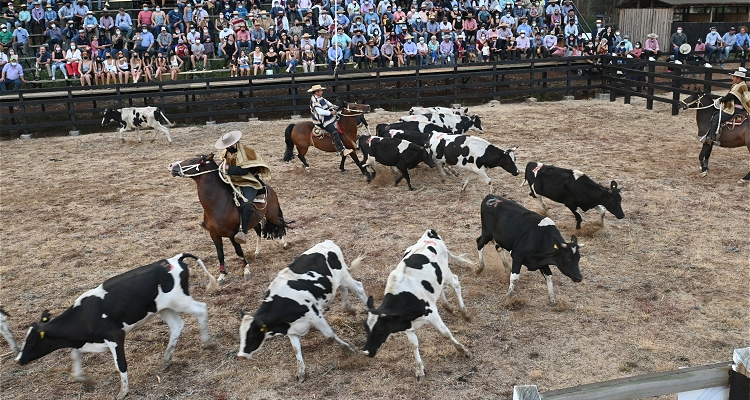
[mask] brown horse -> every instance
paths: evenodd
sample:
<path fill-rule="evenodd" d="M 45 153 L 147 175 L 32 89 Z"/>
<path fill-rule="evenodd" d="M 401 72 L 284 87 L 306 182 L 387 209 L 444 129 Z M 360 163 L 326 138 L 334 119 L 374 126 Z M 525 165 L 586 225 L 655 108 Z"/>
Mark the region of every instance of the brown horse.
<path fill-rule="evenodd" d="M 320 139 L 313 135 L 314 124 L 310 121 L 306 121 L 298 124 L 291 124 L 286 128 L 285 135 L 286 150 L 282 161 L 289 162 L 293 157 L 293 150 L 296 146 L 298 153 L 298 157 L 306 167 L 306 171 L 310 172 L 310 166 L 306 160 L 305 155 L 309 147 L 313 146 L 325 152 L 336 152 L 331 137 L 327 134 Z M 349 149 L 356 149 L 358 136 L 358 124 L 363 123 L 367 125 L 361 112 L 345 109 L 344 114 L 342 114 L 339 123 L 342 132 L 341 137 L 344 146 Z M 367 178 L 369 182 L 372 178 L 370 174 L 362 165 L 355 152 L 351 152 L 350 156 L 359 169 Z M 342 172 L 345 172 L 344 165 L 346 157 L 342 156 L 341 162 L 339 167 Z"/>
<path fill-rule="evenodd" d="M 716 126 L 711 127 L 710 121 L 713 114 L 719 111 L 714 102 L 708 95 L 698 91 L 680 102 L 683 109 L 687 109 L 691 108 L 697 110 L 696 119 L 699 133 L 698 136 L 701 137 L 707 133 L 710 129 L 716 129 Z M 719 140 L 721 144 L 719 147 L 730 148 L 734 148 L 745 146 L 750 152 L 750 121 L 745 120 L 742 124 L 733 127 L 729 126 L 722 128 Z M 708 163 L 713 147 L 713 142 L 707 141 L 703 146 L 699 155 L 699 161 L 701 166 L 702 176 L 706 176 L 708 172 Z M 750 172 L 740 180 L 740 184 L 750 181 Z"/>
<path fill-rule="evenodd" d="M 199 200 L 204 210 L 204 219 L 201 226 L 209 231 L 212 240 L 215 245 L 220 266 L 219 284 L 223 284 L 226 277 L 226 273 L 222 238 L 229 238 L 237 255 L 240 257 L 245 279 L 249 279 L 250 275 L 248 264 L 240 244 L 234 240 L 234 236 L 238 231 L 240 223 L 240 212 L 234 202 L 232 190 L 229 185 L 223 182 L 218 173 L 218 167 L 211 154 L 174 163 L 169 166 L 172 176 L 189 177 L 193 179 L 197 185 Z M 267 239 L 281 239 L 285 249 L 288 245 L 285 239 L 286 230 L 293 221 L 286 222 L 279 204 L 277 195 L 271 186 L 266 185 L 266 202 L 261 209 L 258 203 L 252 203 L 256 208 L 253 216 L 250 221 L 249 226 L 253 226 L 257 234 L 256 257 L 260 252 L 261 235 Z"/>

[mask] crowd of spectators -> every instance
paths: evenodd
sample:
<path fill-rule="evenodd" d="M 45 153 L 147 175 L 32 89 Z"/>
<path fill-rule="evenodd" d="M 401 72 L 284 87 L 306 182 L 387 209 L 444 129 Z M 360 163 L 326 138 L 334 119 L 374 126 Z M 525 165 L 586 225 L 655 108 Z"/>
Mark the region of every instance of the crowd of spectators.
<path fill-rule="evenodd" d="M 173 7 L 165 8 L 164 0 L 150 0 L 132 17 L 124 7 L 111 16 L 108 3 L 96 2 L 99 18 L 94 17 L 93 0 L 50 0 L 22 2 L 18 11 L 11 2 L 3 12 L 4 23 L 0 28 L 0 67 L 19 56 L 35 57 L 37 71 L 46 70 L 48 78 L 78 79 L 82 85 L 136 82 L 160 79 L 166 74 L 175 80 L 180 72 L 211 70 L 210 60 L 219 58 L 232 76 L 296 73 L 299 65 L 304 73 L 318 69 L 381 68 L 415 65 L 450 65 L 460 63 L 601 54 L 657 59 L 661 51 L 656 35 L 652 34 L 643 42 L 631 40 L 614 26 L 605 26 L 599 20 L 591 35 L 585 35 L 571 0 L 548 0 L 541 4 L 534 0 L 355 0 L 274 0 L 268 11 L 256 0 L 177 0 Z M 705 41 L 707 60 L 717 55 L 722 62 L 734 48 L 746 52 L 749 43 L 745 26 L 739 33 L 730 32 L 719 38 L 712 29 Z M 688 39 L 679 29 L 669 40 L 674 58 L 682 57 L 678 47 Z"/>

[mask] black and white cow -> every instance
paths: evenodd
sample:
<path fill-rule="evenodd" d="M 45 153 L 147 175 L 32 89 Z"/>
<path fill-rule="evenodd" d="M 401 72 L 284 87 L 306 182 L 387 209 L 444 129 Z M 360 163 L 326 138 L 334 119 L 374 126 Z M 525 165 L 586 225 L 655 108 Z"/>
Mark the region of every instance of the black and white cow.
<path fill-rule="evenodd" d="M 418 382 L 424 378 L 424 368 L 419 352 L 418 339 L 414 330 L 427 323 L 435 327 L 442 336 L 449 339 L 459 351 L 467 358 L 471 357 L 469 350 L 456 340 L 441 318 L 438 313 L 438 304 L 441 300 L 445 308 L 452 313 L 453 309 L 445 297 L 444 286 L 452 287 L 456 295 L 461 315 L 467 320 L 470 319 L 461 294 L 461 287 L 457 276 L 452 273 L 449 267 L 449 261 L 471 264 L 466 258 L 452 254 L 436 231 L 431 229 L 426 231 L 418 241 L 407 249 L 402 260 L 389 275 L 382 303 L 379 308 L 374 308 L 374 300 L 371 295 L 367 300 L 368 314 L 366 322 L 367 339 L 362 353 L 374 358 L 378 350 L 391 334 L 404 331 L 409 341 L 413 346 L 417 366 L 415 371 Z"/>
<path fill-rule="evenodd" d="M 410 131 L 399 129 L 391 129 L 381 132 L 377 132 L 377 136 L 381 137 L 401 139 L 405 140 L 423 147 L 430 147 L 429 143 L 430 135 L 428 134 L 417 131 Z"/>
<path fill-rule="evenodd" d="M 440 113 L 445 114 L 451 114 L 464 116 L 468 116 L 468 108 L 458 108 L 436 107 L 411 107 L 409 113 L 411 115 L 434 114 Z"/>
<path fill-rule="evenodd" d="M 419 132 L 431 136 L 436 133 L 455 134 L 459 134 L 464 132 L 455 133 L 444 127 L 435 124 L 413 121 L 415 122 L 398 122 L 390 124 L 380 124 L 376 125 L 376 135 L 379 136 L 384 137 L 388 136 L 390 130 L 402 130 L 408 132 Z"/>
<path fill-rule="evenodd" d="M 8 343 L 10 347 L 14 354 L 16 354 L 19 352 L 19 348 L 15 340 L 9 321 L 9 316 L 5 310 L 0 306 L 0 332 L 5 339 Z"/>
<path fill-rule="evenodd" d="M 494 241 L 497 250 L 503 249 L 510 252 L 512 264 L 508 296 L 512 295 L 516 284 L 519 279 L 521 266 L 525 265 L 529 271 L 539 270 L 546 279 L 550 303 L 555 306 L 557 302 L 554 290 L 550 265 L 556 265 L 561 272 L 575 282 L 582 282 L 582 276 L 579 269 L 580 249 L 583 245 L 577 243 L 577 238 L 572 235 L 571 242 L 566 243 L 554 223 L 550 218 L 535 213 L 510 200 L 494 195 L 487 195 L 483 200 L 481 206 L 481 236 L 477 238 L 477 246 L 479 253 L 479 262 L 476 274 L 481 273 L 484 267 L 483 249 L 490 241 Z M 504 251 L 499 253 L 503 262 L 507 265 L 507 256 Z"/>
<path fill-rule="evenodd" d="M 366 294 L 361 283 L 353 279 L 349 273 L 341 250 L 333 241 L 327 240 L 316 245 L 299 256 L 287 267 L 280 271 L 270 285 L 264 301 L 253 316 L 244 315 L 239 330 L 240 334 L 239 359 L 248 359 L 259 350 L 268 337 L 286 334 L 295 350 L 298 363 L 297 379 L 304 382 L 306 373 L 301 351 L 300 337 L 306 335 L 312 325 L 326 337 L 333 338 L 350 356 L 355 354 L 353 348 L 337 336 L 323 316 L 323 311 L 340 290 L 345 308 L 351 313 L 355 312 L 349 301 L 349 291 L 364 303 L 366 299 Z M 351 267 L 356 268 L 364 257 L 359 257 L 352 262 Z"/>
<path fill-rule="evenodd" d="M 359 147 L 363 154 L 363 166 L 368 167 L 372 170 L 371 176 L 375 178 L 375 166 L 376 162 L 393 167 L 401 173 L 395 182 L 396 186 L 402 179 L 406 179 L 409 190 L 415 190 L 411 184 L 408 170 L 414 168 L 419 164 L 423 162 L 431 168 L 436 167 L 430 149 L 410 142 L 406 140 L 394 138 L 388 138 L 373 136 L 361 136 L 359 139 Z"/>
<path fill-rule="evenodd" d="M 210 280 L 207 291 L 218 289 L 216 279 L 210 274 L 201 260 L 190 254 L 184 253 L 167 260 L 163 260 L 131 270 L 107 280 L 96 288 L 84 293 L 76 299 L 74 305 L 52 320 L 48 309 L 43 312 L 39 323 L 33 323 L 26 336 L 25 343 L 16 359 L 22 366 L 61 348 L 72 348 L 73 378 L 79 381 L 88 381 L 81 368 L 81 352 L 111 352 L 121 377 L 121 389 L 116 398 L 123 399 L 129 390 L 127 366 L 124 349 L 125 334 L 144 324 L 158 313 L 170 328 L 170 337 L 163 361 L 163 369 L 169 365 L 178 339 L 185 323 L 178 313 L 189 313 L 199 321 L 201 340 L 205 347 L 215 347 L 209 334 L 206 303 L 195 301 L 189 294 L 189 270 L 183 259 L 188 258 L 196 259 Z"/>
<path fill-rule="evenodd" d="M 600 215 L 602 226 L 604 218 L 605 209 L 614 215 L 618 219 L 623 219 L 625 215 L 622 209 L 620 191 L 616 181 L 612 180 L 608 189 L 592 180 L 581 171 L 560 168 L 535 162 L 529 162 L 526 167 L 525 174 L 525 180 L 531 189 L 529 195 L 538 200 L 546 215 L 548 210 L 541 197 L 546 197 L 556 202 L 562 203 L 572 211 L 576 219 L 576 229 L 581 229 L 582 217 L 577 211 L 579 207 L 583 212 L 595 208 Z"/>
<path fill-rule="evenodd" d="M 404 116 L 400 118 L 400 121 L 405 122 L 412 122 L 431 123 L 445 128 L 456 134 L 461 134 L 466 132 L 471 129 L 483 133 L 481 119 L 478 115 L 466 116 L 457 115 L 450 113 L 435 113 L 433 114 L 425 114 Z"/>
<path fill-rule="evenodd" d="M 160 109 L 156 107 L 129 107 L 131 108 L 113 109 L 105 109 L 102 121 L 102 127 L 113 121 L 117 122 L 120 126 L 119 131 L 119 138 L 124 141 L 123 132 L 133 130 L 135 130 L 138 136 L 138 142 L 141 142 L 141 137 L 140 130 L 150 128 L 155 129 L 153 142 L 156 138 L 159 132 L 164 132 L 170 144 L 172 141 L 168 128 L 161 124 L 166 124 L 171 127 L 174 126 L 166 117 Z"/>
<path fill-rule="evenodd" d="M 443 181 L 446 177 L 445 166 L 452 166 L 473 172 L 472 174 L 468 174 L 462 186 L 463 191 L 472 179 L 478 175 L 485 183 L 491 186 L 493 181 L 487 176 L 487 170 L 491 168 L 500 167 L 515 176 L 519 174 L 515 161 L 515 153 L 516 147 L 507 150 L 503 150 L 478 137 L 463 135 L 450 135 L 439 133 L 430 137 L 430 145 Z"/>

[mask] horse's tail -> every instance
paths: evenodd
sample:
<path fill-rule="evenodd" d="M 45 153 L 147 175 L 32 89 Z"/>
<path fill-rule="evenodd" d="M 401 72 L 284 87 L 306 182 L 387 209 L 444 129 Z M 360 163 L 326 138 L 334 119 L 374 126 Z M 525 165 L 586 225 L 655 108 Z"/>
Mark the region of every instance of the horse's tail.
<path fill-rule="evenodd" d="M 285 138 L 286 150 L 283 157 L 283 161 L 288 162 L 292 160 L 294 154 L 293 153 L 294 143 L 292 139 L 292 132 L 295 124 L 290 124 L 286 129 L 285 134 Z"/>
<path fill-rule="evenodd" d="M 290 225 L 296 221 L 285 221 L 281 207 L 279 204 L 278 215 L 278 225 L 273 223 L 269 220 L 266 220 L 266 222 L 263 226 L 261 231 L 261 235 L 266 239 L 280 239 L 286 236 L 286 230 L 294 228 Z"/>
<path fill-rule="evenodd" d="M 209 293 L 218 290 L 218 284 L 216 278 L 212 275 L 210 273 L 201 259 L 191 254 L 187 253 L 183 253 L 179 260 L 181 263 L 184 258 L 191 258 L 196 260 L 203 270 L 203 272 L 207 275 L 209 279 L 209 283 L 206 288 L 206 291 Z"/>

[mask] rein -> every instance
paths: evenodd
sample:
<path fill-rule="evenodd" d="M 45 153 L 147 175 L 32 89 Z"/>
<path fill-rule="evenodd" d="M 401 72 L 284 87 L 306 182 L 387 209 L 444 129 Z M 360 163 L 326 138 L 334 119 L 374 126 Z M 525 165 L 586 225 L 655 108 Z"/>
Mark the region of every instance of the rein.
<path fill-rule="evenodd" d="M 219 172 L 219 176 L 222 181 L 230 186 L 234 194 L 234 198 L 233 199 L 236 206 L 239 207 L 240 205 L 239 199 L 241 198 L 244 202 L 248 202 L 248 199 L 244 197 L 242 193 L 233 183 L 227 174 L 223 170 L 224 165 L 227 163 L 224 159 L 219 166 L 217 170 Z"/>
<path fill-rule="evenodd" d="M 179 165 L 180 167 L 180 174 L 178 174 L 182 177 L 187 177 L 191 178 L 197 176 L 213 172 L 217 172 L 219 170 L 212 170 L 200 171 L 192 174 L 188 174 L 184 173 L 190 170 L 194 169 L 197 171 L 201 164 L 193 164 L 191 165 L 185 166 Z"/>
<path fill-rule="evenodd" d="M 707 96 L 705 94 L 701 94 L 697 99 L 687 104 L 684 100 L 680 100 L 680 104 L 681 103 L 686 106 L 685 107 L 689 109 L 693 105 L 697 103 L 699 105 L 692 109 L 699 110 L 706 109 L 712 107 L 717 108 L 715 109 L 720 109 L 722 108 L 718 105 L 720 104 L 718 100 L 720 99 L 716 99 L 711 103 L 705 106 L 700 106 L 702 99 Z"/>

